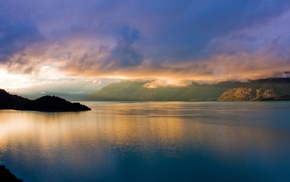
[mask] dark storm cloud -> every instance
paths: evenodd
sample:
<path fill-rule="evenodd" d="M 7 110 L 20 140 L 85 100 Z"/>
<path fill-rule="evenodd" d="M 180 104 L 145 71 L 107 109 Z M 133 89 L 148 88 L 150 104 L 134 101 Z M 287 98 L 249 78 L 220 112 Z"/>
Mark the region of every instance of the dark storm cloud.
<path fill-rule="evenodd" d="M 164 16 L 165 23 L 159 27 L 159 32 L 154 36 L 157 36 L 152 43 L 153 44 L 152 48 L 158 48 L 159 52 L 157 54 L 161 59 L 182 60 L 195 59 L 199 58 L 210 57 L 214 51 L 215 47 L 208 47 L 208 42 L 217 37 L 229 34 L 234 31 L 262 24 L 279 15 L 289 8 L 289 1 L 261 1 L 257 0 L 253 1 L 237 0 L 233 1 L 229 0 L 215 1 L 188 1 L 188 4 L 184 3 L 183 7 L 178 6 L 179 2 L 171 3 L 172 9 L 171 14 Z"/>
<path fill-rule="evenodd" d="M 44 39 L 43 38 L 41 34 L 35 25 L 29 22 L 21 21 L 23 22 L 16 22 L 10 23 L 10 22 L 6 20 L 0 19 L 0 61 L 7 61 L 11 55 L 20 51 L 31 45 L 40 41 Z"/>
<path fill-rule="evenodd" d="M 140 65 L 142 63 L 143 59 L 142 55 L 134 47 L 134 45 L 138 40 L 140 37 L 140 35 L 138 31 L 127 26 L 123 27 L 119 28 L 121 29 L 117 29 L 120 36 L 118 39 L 116 46 L 112 49 L 107 59 L 102 67 L 102 68 L 111 70 L 112 69 L 116 69 L 126 67 L 132 67 Z"/>
<path fill-rule="evenodd" d="M 62 69 L 83 73 L 87 70 L 93 72 L 107 72 L 114 71 L 124 75 L 129 69 L 147 69 L 153 72 L 161 68 L 172 68 L 179 64 L 190 65 L 194 67 L 215 61 L 215 57 L 220 55 L 226 59 L 228 55 L 238 60 L 241 53 L 245 53 L 251 57 L 256 56 L 249 55 L 264 48 L 270 48 L 269 44 L 276 46 L 275 51 L 270 57 L 275 57 L 274 53 L 281 55 L 286 61 L 285 47 L 290 46 L 288 34 L 280 35 L 284 32 L 279 29 L 287 29 L 288 25 L 280 24 L 270 30 L 266 28 L 270 22 L 272 27 L 274 20 L 278 19 L 289 11 L 290 1 L 286 0 L 176 0 L 157 1 L 149 0 L 80 0 L 28 0 L 24 1 L 16 0 L 0 0 L 0 60 L 19 60 L 10 58 L 16 55 L 27 54 L 25 50 L 38 44 L 44 56 L 39 56 L 39 51 L 36 47 L 37 55 L 30 50 L 29 54 L 24 59 L 29 61 L 29 56 L 42 61 L 51 60 L 67 62 Z M 203 73 L 215 73 L 215 70 L 208 70 L 210 66 L 200 66 L 205 69 L 199 71 Z M 189 72 L 185 65 L 178 67 L 178 73 Z M 259 32 L 254 32 L 260 27 L 265 27 Z M 60 45 L 54 50 L 55 45 Z"/>

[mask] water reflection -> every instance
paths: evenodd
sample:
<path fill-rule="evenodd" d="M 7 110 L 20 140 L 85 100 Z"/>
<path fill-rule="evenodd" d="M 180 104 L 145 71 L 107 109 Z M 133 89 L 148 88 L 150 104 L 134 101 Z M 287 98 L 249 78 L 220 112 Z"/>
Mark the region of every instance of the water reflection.
<path fill-rule="evenodd" d="M 0 146 L 1 162 L 13 169 L 20 177 L 29 181 L 78 181 L 82 180 L 87 181 L 103 180 L 124 181 L 163 179 L 172 180 L 176 179 L 191 180 L 209 180 L 205 173 L 212 174 L 213 179 L 225 179 L 234 177 L 242 180 L 247 179 L 265 180 L 290 179 L 289 175 L 281 169 L 290 169 L 290 159 L 288 155 L 290 151 L 290 126 L 284 119 L 290 116 L 290 103 L 266 105 L 262 103 L 242 103 L 238 105 L 230 103 L 97 103 L 88 103 L 94 110 L 88 112 L 74 113 L 51 113 L 8 111 L 0 111 Z M 158 173 L 154 172 L 155 168 L 160 168 Z"/>

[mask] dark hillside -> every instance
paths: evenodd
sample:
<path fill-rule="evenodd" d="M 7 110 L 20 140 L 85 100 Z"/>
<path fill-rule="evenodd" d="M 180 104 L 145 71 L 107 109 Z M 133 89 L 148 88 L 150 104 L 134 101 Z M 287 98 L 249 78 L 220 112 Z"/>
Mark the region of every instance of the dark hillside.
<path fill-rule="evenodd" d="M 0 181 L 3 182 L 22 182 L 22 180 L 16 178 L 16 176 L 9 171 L 5 166 L 0 166 Z"/>
<path fill-rule="evenodd" d="M 77 111 L 87 111 L 91 109 L 88 107 L 79 103 L 72 103 L 61 98 L 53 96 L 45 96 L 35 100 L 30 100 L 16 95 L 12 95 L 8 93 L 4 90 L 0 88 L 0 109 L 9 109 L 24 110 L 43 111 L 56 112 Z"/>
<path fill-rule="evenodd" d="M 217 101 L 215 100 L 224 101 L 244 101 L 283 100 L 289 100 L 290 94 L 290 78 L 271 78 L 267 79 L 254 80 L 247 82 L 234 82 L 228 81 L 215 84 L 205 84 L 193 83 L 188 86 L 169 86 L 153 88 L 148 88 L 144 86 L 151 81 L 130 81 L 110 84 L 99 91 L 83 99 L 83 100 L 102 101 Z"/>
<path fill-rule="evenodd" d="M 72 103 L 65 100 L 61 98 L 53 96 L 45 96 L 38 99 L 31 101 L 30 101 L 23 105 L 22 105 L 16 109 L 19 110 L 25 110 L 40 111 L 55 112 L 74 111 L 87 111 L 91 109 L 88 107 L 79 103 Z"/>
<path fill-rule="evenodd" d="M 25 104 L 25 103 L 29 102 L 29 100 L 25 98 L 7 93 L 5 90 L 1 89 L 0 90 L 0 109 L 12 109 L 20 106 L 21 105 Z"/>

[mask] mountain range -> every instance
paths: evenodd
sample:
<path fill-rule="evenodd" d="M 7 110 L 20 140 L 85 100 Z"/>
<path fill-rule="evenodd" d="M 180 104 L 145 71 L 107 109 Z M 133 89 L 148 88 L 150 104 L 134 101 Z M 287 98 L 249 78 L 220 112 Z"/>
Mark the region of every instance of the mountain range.
<path fill-rule="evenodd" d="M 125 81 L 117 83 L 113 83 L 90 95 L 86 96 L 78 100 L 89 101 L 281 101 L 290 100 L 290 78 L 270 78 L 266 79 L 253 80 L 246 82 L 229 81 L 225 82 L 221 82 L 214 84 L 202 84 L 194 82 L 186 86 L 174 86 L 174 85 L 155 87 L 147 87 L 155 80 L 149 81 Z M 72 103 L 58 97 L 52 96 L 45 96 L 34 100 L 30 100 L 20 96 L 10 94 L 0 88 L 0 109 L 32 110 L 39 111 L 81 111 L 90 110 L 89 108 L 78 103 Z"/>
<path fill-rule="evenodd" d="M 201 84 L 193 82 L 187 86 L 165 86 L 153 88 L 146 87 L 146 85 L 153 81 L 128 81 L 111 84 L 96 92 L 82 99 L 82 100 L 103 101 L 251 101 L 290 100 L 290 78 L 269 78 L 267 79 L 262 79 L 245 82 L 232 82 L 230 81 L 213 84 Z"/>

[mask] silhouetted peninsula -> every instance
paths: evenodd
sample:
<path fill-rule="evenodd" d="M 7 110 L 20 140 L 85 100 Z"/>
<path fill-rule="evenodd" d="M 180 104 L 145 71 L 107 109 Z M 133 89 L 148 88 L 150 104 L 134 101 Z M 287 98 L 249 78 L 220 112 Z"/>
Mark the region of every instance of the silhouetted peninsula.
<path fill-rule="evenodd" d="M 5 90 L 1 89 L 0 90 L 0 109 L 15 109 L 15 108 L 20 106 L 30 101 L 30 100 L 16 95 L 12 95 L 6 92 Z"/>
<path fill-rule="evenodd" d="M 90 108 L 86 106 L 79 103 L 72 103 L 61 98 L 54 96 L 46 96 L 39 98 L 35 100 L 31 100 L 16 95 L 12 95 L 8 93 L 4 90 L 0 88 L 0 109 L 5 109 L 26 110 L 34 111 L 53 112 L 59 112 L 80 111 L 86 111 L 91 110 Z"/>
<path fill-rule="evenodd" d="M 86 111 L 91 110 L 90 108 L 86 106 L 79 103 L 72 103 L 61 98 L 54 96 L 45 96 L 34 100 L 30 101 L 24 104 L 17 108 L 15 109 L 20 110 L 28 110 L 35 111 L 54 112 L 59 112 L 78 111 Z"/>
<path fill-rule="evenodd" d="M 3 182 L 21 182 L 23 181 L 19 179 L 13 174 L 4 166 L 0 166 L 0 181 Z"/>

